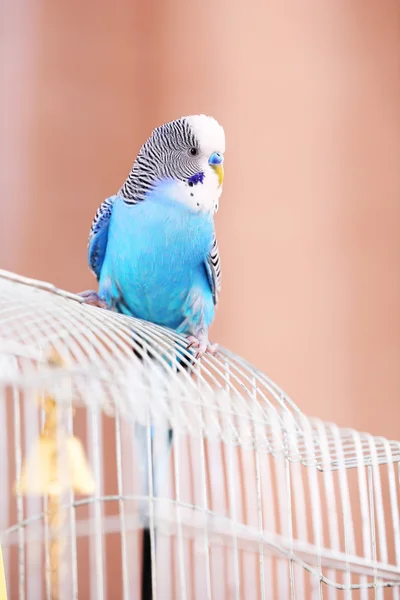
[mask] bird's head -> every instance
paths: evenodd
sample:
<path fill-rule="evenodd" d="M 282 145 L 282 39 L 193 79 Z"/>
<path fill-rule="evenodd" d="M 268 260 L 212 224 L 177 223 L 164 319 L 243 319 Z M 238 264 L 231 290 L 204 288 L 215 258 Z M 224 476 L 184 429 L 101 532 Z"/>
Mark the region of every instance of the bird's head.
<path fill-rule="evenodd" d="M 119 193 L 128 201 L 134 202 L 142 200 L 149 194 L 163 186 L 165 193 L 196 211 L 215 212 L 218 208 L 219 198 L 221 194 L 224 175 L 223 164 L 225 148 L 225 136 L 223 128 L 214 118 L 203 115 L 194 115 L 175 120 L 156 128 L 142 147 L 129 175 Z"/>

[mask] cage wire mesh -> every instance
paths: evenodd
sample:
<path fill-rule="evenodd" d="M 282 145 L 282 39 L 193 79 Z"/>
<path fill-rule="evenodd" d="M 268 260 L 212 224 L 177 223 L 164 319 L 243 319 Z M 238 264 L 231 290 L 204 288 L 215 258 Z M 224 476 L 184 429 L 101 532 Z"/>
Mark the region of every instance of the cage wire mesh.
<path fill-rule="evenodd" d="M 185 339 L 161 327 L 83 304 L 80 298 L 47 284 L 0 271 L 0 537 L 8 595 L 12 599 L 134 599 L 141 598 L 193 600 L 214 599 L 400 599 L 400 565 L 399 482 L 400 444 L 306 417 L 275 383 L 241 358 L 222 348 L 216 357 L 205 355 L 198 362 L 187 348 Z M 166 440 L 169 429 L 174 433 L 170 454 Z M 145 551 L 151 560 L 145 572 Z M 145 448 L 145 459 L 140 458 L 139 447 Z"/>

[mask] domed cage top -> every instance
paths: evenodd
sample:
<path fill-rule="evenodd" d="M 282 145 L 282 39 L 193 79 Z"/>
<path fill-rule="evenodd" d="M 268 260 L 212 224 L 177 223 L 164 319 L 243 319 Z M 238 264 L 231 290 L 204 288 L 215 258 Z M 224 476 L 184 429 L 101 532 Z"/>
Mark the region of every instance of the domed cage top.
<path fill-rule="evenodd" d="M 81 298 L 48 284 L 0 271 L 0 538 L 9 598 L 85 598 L 219 599 L 400 598 L 400 444 L 306 417 L 273 381 L 239 357 L 221 347 L 217 356 L 194 357 L 184 338 L 159 326 L 83 304 Z"/>

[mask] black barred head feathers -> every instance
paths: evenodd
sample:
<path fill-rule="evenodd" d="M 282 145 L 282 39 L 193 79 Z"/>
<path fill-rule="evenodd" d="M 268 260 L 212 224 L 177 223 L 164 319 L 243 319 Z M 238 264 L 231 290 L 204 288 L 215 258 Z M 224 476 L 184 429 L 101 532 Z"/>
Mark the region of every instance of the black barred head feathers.
<path fill-rule="evenodd" d="M 214 118 L 203 115 L 196 115 L 178 119 L 156 128 L 141 148 L 128 177 L 118 193 L 129 203 L 136 203 L 142 201 L 163 182 L 172 184 L 168 187 L 170 197 L 187 205 L 194 210 L 201 210 L 215 212 L 222 189 L 223 173 L 223 156 L 225 149 L 225 137 L 223 129 Z"/>

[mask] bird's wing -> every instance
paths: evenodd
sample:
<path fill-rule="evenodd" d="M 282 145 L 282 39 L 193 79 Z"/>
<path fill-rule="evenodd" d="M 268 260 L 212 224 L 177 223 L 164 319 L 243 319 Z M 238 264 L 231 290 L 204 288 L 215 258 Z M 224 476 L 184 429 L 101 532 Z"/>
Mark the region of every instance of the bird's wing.
<path fill-rule="evenodd" d="M 206 264 L 206 270 L 212 292 L 214 301 L 214 305 L 217 305 L 220 291 L 221 289 L 221 270 L 219 250 L 217 240 L 215 234 L 214 235 L 213 243 L 210 252 L 207 257 Z"/>
<path fill-rule="evenodd" d="M 96 213 L 91 226 L 88 243 L 88 258 L 90 267 L 99 280 L 101 270 L 105 255 L 107 244 L 109 224 L 112 211 L 116 196 L 113 196 L 103 201 Z"/>

